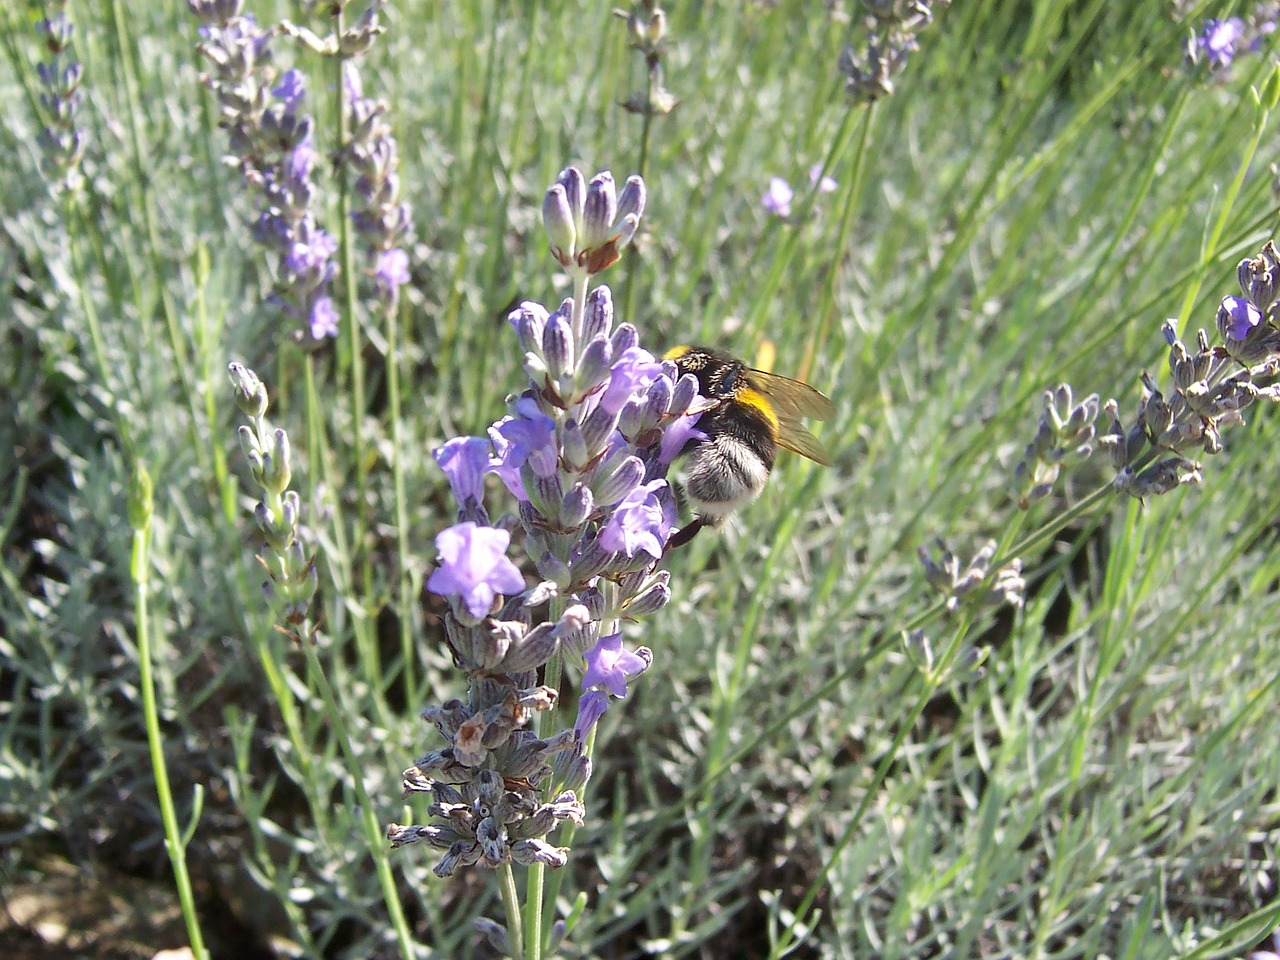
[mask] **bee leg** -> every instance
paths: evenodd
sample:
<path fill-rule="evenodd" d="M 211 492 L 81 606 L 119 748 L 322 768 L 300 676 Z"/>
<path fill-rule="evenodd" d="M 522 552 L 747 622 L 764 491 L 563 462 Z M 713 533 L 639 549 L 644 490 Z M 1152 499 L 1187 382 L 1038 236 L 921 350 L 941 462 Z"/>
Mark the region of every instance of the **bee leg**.
<path fill-rule="evenodd" d="M 671 536 L 666 543 L 664 550 L 664 555 L 690 542 L 694 537 L 707 523 L 702 517 L 697 517 Z"/>

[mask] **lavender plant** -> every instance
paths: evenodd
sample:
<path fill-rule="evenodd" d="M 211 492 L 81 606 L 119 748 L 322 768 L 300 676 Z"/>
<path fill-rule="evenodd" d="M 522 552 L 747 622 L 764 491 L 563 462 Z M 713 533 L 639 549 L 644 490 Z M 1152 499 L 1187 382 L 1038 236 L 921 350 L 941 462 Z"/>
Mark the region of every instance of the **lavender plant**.
<path fill-rule="evenodd" d="M 1202 465 L 1187 454 L 1196 451 L 1212 456 L 1222 452 L 1221 430 L 1246 423 L 1242 412 L 1259 400 L 1280 401 L 1280 329 L 1277 325 L 1280 288 L 1280 255 L 1273 241 L 1267 241 L 1256 257 L 1241 259 L 1236 272 L 1242 295 L 1224 296 L 1214 322 L 1221 342 L 1213 344 L 1206 329 L 1198 330 L 1194 354 L 1178 336 L 1178 322 L 1166 319 L 1160 330 L 1166 342 L 1172 389 L 1168 399 L 1151 374 L 1142 373 L 1143 394 L 1129 426 L 1121 420 L 1119 401 L 1111 399 L 1101 406 L 1107 417 L 1106 431 L 1097 437 L 1093 422 L 1098 414 L 1097 394 L 1074 406 L 1068 384 L 1046 395 L 1046 408 L 1035 437 L 1014 472 L 1014 484 L 1022 507 L 1049 494 L 1063 462 L 1087 460 L 1098 447 L 1107 451 L 1114 471 L 1113 490 L 1138 498 L 1163 495 L 1183 485 L 1202 482 Z"/>
<path fill-rule="evenodd" d="M 219 103 L 220 125 L 228 132 L 230 152 L 224 161 L 238 168 L 246 183 L 257 190 L 262 208 L 251 229 L 256 240 L 277 256 L 277 283 L 271 299 L 284 315 L 295 322 L 300 339 L 313 345 L 338 335 L 338 313 L 330 293 L 337 240 L 319 225 L 314 209 L 317 191 L 313 176 L 317 154 L 314 144 L 314 121 L 303 109 L 306 93 L 305 77 L 294 68 L 278 76 L 272 61 L 272 32 L 259 26 L 253 16 L 242 13 L 242 0 L 188 0 L 189 11 L 201 22 L 199 51 L 213 69 L 202 78 Z"/>
<path fill-rule="evenodd" d="M 406 794 L 431 794 L 429 825 L 390 825 L 387 834 L 395 847 L 420 841 L 444 852 L 434 871 L 441 877 L 475 864 L 501 872 L 506 924 L 484 923 L 485 936 L 513 957 L 553 950 L 563 926 L 544 939 L 536 912 L 517 908 L 511 865 L 562 867 L 570 851 L 550 839 L 559 825 L 584 823 L 583 789 L 591 776 L 590 749 L 597 723 L 614 698 L 625 698 L 628 681 L 653 664 L 651 650 L 624 645 L 622 624 L 659 611 L 670 600 L 669 573 L 656 569 L 676 520 L 676 505 L 666 477 L 670 464 L 693 433 L 698 412 L 696 380 L 641 348 L 635 327 L 615 323 L 609 287 L 589 289 L 592 278 L 613 264 L 634 235 L 645 205 L 644 182 L 631 176 L 619 195 L 607 171 L 587 182 L 576 168 L 567 168 L 547 192 L 542 212 L 552 255 L 568 271 L 578 293 L 551 312 L 535 302 L 523 302 L 509 317 L 529 380 L 485 437 L 455 437 L 435 452 L 458 505 L 458 522 L 437 535 L 438 565 L 426 587 L 449 601 L 444 638 L 456 666 L 468 677 L 468 696 L 423 710 L 447 744 L 418 759 L 403 775 Z M 559 719 L 561 665 L 581 666 L 583 692 L 572 724 Z M 517 503 L 517 513 L 492 522 L 485 504 L 484 477 L 495 473 Z M 508 553 L 514 532 L 536 581 L 531 587 Z"/>

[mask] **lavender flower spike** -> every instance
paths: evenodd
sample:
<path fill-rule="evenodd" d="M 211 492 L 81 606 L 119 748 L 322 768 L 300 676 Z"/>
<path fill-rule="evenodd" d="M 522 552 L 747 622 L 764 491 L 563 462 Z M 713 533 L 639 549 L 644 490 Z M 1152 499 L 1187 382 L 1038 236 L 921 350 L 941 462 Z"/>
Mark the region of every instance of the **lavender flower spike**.
<path fill-rule="evenodd" d="M 360 76 L 354 63 L 348 59 L 343 68 L 350 116 L 351 137 L 342 154 L 343 159 L 356 175 L 352 221 L 365 252 L 376 295 L 386 309 L 393 311 L 398 301 L 400 288 L 410 280 L 409 257 L 403 248 L 412 240 L 413 220 L 409 205 L 400 201 L 397 144 L 385 119 L 387 103 L 364 96 Z"/>
<path fill-rule="evenodd" d="M 271 63 L 271 32 L 261 28 L 252 17 L 239 15 L 240 4 L 232 1 L 188 0 L 188 8 L 201 22 L 199 51 L 213 68 L 201 78 L 218 99 L 222 126 L 229 131 L 230 162 L 240 170 L 245 182 L 260 193 L 261 212 L 251 229 L 256 240 L 277 255 L 278 279 L 270 300 L 297 324 L 296 335 L 313 346 L 337 335 L 339 314 L 328 291 L 335 271 L 336 240 L 320 227 L 312 211 L 317 192 L 312 176 L 317 154 L 313 145 L 313 120 L 303 110 L 307 91 L 302 73 L 292 69 L 277 78 Z"/>
<path fill-rule="evenodd" d="M 65 13 L 65 0 L 49 3 L 50 15 L 37 23 L 37 29 L 43 36 L 50 59 L 37 65 L 37 73 L 42 89 L 40 100 L 47 113 L 49 122 L 39 134 L 38 142 L 42 152 L 42 165 L 57 191 L 75 191 L 82 183 L 80 164 L 86 145 L 83 132 L 76 126 L 76 114 L 84 96 L 80 88 L 84 67 L 75 59 L 71 46 L 75 28 Z"/>
<path fill-rule="evenodd" d="M 656 569 L 676 521 L 674 497 L 666 478 L 673 452 L 689 437 L 700 408 L 696 381 L 642 348 L 634 326 L 614 323 L 614 305 L 607 288 L 589 289 L 589 277 L 616 260 L 618 249 L 632 238 L 645 202 L 643 182 L 634 177 L 615 195 L 612 175 L 601 173 L 587 183 L 579 171 L 568 167 L 547 193 L 543 212 L 553 254 L 575 276 L 575 296 L 552 311 L 527 301 L 511 313 L 512 347 L 522 358 L 527 381 L 483 437 L 448 440 L 435 454 L 459 502 L 461 522 L 438 534 L 439 565 L 427 588 L 450 599 L 443 630 L 448 648 L 469 679 L 468 697 L 423 711 L 449 743 L 404 772 L 406 792 L 432 792 L 434 825 L 389 827 L 393 845 L 423 841 L 445 852 L 435 871 L 444 876 L 463 866 L 537 862 L 560 867 L 568 854 L 545 839 L 560 821 L 581 822 L 584 812 L 578 794 L 591 776 L 588 737 L 613 696 L 625 696 L 626 682 L 653 663 L 650 650 L 623 646 L 622 625 L 662 609 L 670 599 L 669 572 Z M 558 692 L 537 684 L 538 670 L 557 654 L 584 675 L 577 723 L 541 738 L 524 729 L 534 711 L 552 708 Z M 515 515 L 490 528 L 484 520 L 482 471 L 497 474 L 515 501 Z M 527 560 L 518 566 L 506 554 L 517 522 Z M 539 581 L 526 590 L 523 570 L 535 573 Z"/>

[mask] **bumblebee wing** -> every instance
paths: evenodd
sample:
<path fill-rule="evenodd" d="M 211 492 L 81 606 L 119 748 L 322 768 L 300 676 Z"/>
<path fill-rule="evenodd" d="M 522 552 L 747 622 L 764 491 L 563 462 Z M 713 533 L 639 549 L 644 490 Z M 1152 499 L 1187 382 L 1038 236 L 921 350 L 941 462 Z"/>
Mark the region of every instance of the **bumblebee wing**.
<path fill-rule="evenodd" d="M 809 417 L 820 420 L 828 420 L 834 416 L 835 410 L 832 401 L 819 391 L 804 382 L 756 369 L 749 369 L 746 374 L 749 383 L 772 402 L 780 417 L 795 419 Z"/>
<path fill-rule="evenodd" d="M 825 466 L 831 466 L 832 462 L 820 441 L 807 429 L 794 418 L 779 413 L 776 443 L 780 446 Z"/>

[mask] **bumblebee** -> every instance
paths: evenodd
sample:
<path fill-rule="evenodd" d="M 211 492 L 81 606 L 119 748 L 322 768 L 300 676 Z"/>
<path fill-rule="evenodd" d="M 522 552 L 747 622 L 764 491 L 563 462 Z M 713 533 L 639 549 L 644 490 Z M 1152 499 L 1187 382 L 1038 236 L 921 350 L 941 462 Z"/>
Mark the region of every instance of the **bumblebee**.
<path fill-rule="evenodd" d="M 671 549 L 687 543 L 704 526 L 717 526 L 734 510 L 758 497 L 775 462 L 778 446 L 828 466 L 832 463 L 818 439 L 799 422 L 803 416 L 825 421 L 835 414 L 831 399 L 806 383 L 749 367 L 731 355 L 707 347 L 683 345 L 666 352 L 665 359 L 673 360 L 681 374 L 692 374 L 698 381 L 700 394 L 713 404 L 702 413 L 696 425 L 707 439 L 694 441 L 685 448 L 686 494 L 696 513 L 695 519 L 671 537 L 666 548 Z"/>

